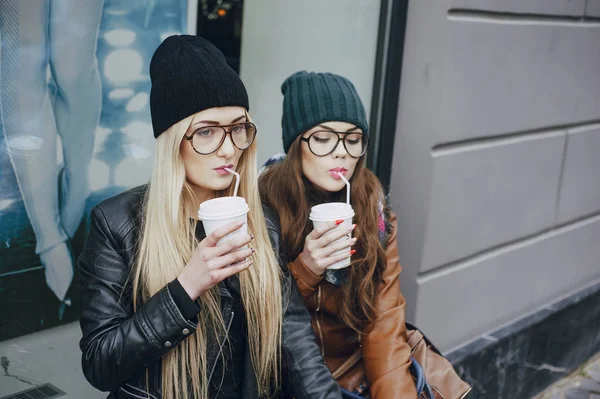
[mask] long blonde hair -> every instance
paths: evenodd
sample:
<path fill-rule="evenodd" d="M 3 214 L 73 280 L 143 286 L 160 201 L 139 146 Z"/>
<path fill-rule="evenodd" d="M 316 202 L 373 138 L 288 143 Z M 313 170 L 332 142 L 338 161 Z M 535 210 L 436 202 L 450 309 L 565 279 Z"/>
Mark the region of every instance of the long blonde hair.
<path fill-rule="evenodd" d="M 196 223 L 191 223 L 189 216 L 197 205 L 192 189 L 186 180 L 185 169 L 180 153 L 180 143 L 192 120 L 191 116 L 174 125 L 157 138 L 154 168 L 144 202 L 144 215 L 139 250 L 133 274 L 134 310 L 137 305 L 137 293 L 141 294 L 143 300 L 147 300 L 179 275 L 191 257 L 198 243 L 195 235 Z M 246 199 L 250 208 L 248 215 L 248 231 L 254 234 L 253 246 L 256 251 L 252 256 L 253 266 L 239 274 L 243 307 L 246 313 L 248 332 L 248 342 L 252 363 L 257 379 L 260 396 L 270 397 L 278 390 L 281 367 L 282 299 L 280 269 L 269 239 L 257 187 L 256 140 L 241 156 L 237 169 L 241 177 L 238 194 Z M 163 398 L 187 399 L 191 393 L 197 399 L 208 399 L 209 374 L 207 362 L 207 344 L 210 337 L 214 339 L 225 334 L 225 325 L 220 309 L 220 297 L 216 287 L 200 295 L 201 310 L 198 316 L 198 329 L 162 358 L 162 394 Z M 233 187 L 229 188 L 214 195 L 233 195 Z"/>

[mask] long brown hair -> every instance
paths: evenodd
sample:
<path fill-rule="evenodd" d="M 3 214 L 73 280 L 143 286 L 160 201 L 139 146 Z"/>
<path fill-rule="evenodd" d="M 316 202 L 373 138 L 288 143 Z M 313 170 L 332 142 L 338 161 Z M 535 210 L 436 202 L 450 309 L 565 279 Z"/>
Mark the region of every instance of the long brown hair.
<path fill-rule="evenodd" d="M 384 199 L 382 186 L 376 176 L 364 166 L 364 156 L 357 163 L 352 179 L 351 203 L 355 212 L 354 222 L 357 226 L 353 235 L 358 238 L 354 247 L 356 251 L 346 280 L 342 285 L 343 296 L 341 316 L 347 326 L 362 334 L 366 334 L 371 330 L 375 317 L 375 305 L 377 290 L 382 278 L 386 262 L 385 250 L 381 244 L 379 236 L 379 209 Z M 297 138 L 292 144 L 284 161 L 270 167 L 259 178 L 259 189 L 262 201 L 279 214 L 282 237 L 282 251 L 287 261 L 292 261 L 302 252 L 306 236 L 312 231 L 313 227 L 309 219 L 310 208 L 317 204 L 332 201 L 344 202 L 345 189 L 334 194 L 315 187 L 302 173 L 301 141 Z"/>

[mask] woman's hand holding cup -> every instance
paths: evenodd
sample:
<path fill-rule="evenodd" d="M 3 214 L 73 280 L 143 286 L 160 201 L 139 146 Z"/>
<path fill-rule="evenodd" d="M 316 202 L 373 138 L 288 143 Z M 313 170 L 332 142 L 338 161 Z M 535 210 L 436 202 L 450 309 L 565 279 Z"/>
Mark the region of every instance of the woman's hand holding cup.
<path fill-rule="evenodd" d="M 188 263 L 178 277 L 180 283 L 193 301 L 223 280 L 238 273 L 250 267 L 252 263 L 251 256 L 254 250 L 246 246 L 250 243 L 253 237 L 247 234 L 236 237 L 222 244 L 217 246 L 219 240 L 242 227 L 245 222 L 231 222 L 217 229 L 199 243 Z"/>
<path fill-rule="evenodd" d="M 356 225 L 352 224 L 351 226 L 343 225 L 341 227 L 342 220 L 338 220 L 325 223 L 316 228 L 306 237 L 303 251 L 299 256 L 302 261 L 314 274 L 319 276 L 323 275 L 326 269 L 337 262 L 350 257 L 355 251 L 351 250 L 351 246 L 355 244 L 356 238 L 345 240 L 338 239 L 350 234 Z M 344 251 L 340 254 L 335 254 L 340 251 Z"/>

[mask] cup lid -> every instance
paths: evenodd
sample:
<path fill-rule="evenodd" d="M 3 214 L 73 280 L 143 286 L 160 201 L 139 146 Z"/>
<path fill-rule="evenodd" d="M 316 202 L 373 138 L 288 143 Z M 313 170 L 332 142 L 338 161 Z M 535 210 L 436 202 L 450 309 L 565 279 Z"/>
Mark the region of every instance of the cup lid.
<path fill-rule="evenodd" d="M 332 202 L 317 205 L 312 207 L 309 218 L 311 219 L 328 220 L 345 219 L 354 217 L 355 213 L 351 205 L 346 203 L 340 202 Z"/>
<path fill-rule="evenodd" d="M 248 212 L 249 208 L 245 198 L 237 196 L 230 196 L 226 197 L 220 197 L 202 202 L 199 207 L 198 214 L 199 219 L 220 219 L 239 215 Z"/>

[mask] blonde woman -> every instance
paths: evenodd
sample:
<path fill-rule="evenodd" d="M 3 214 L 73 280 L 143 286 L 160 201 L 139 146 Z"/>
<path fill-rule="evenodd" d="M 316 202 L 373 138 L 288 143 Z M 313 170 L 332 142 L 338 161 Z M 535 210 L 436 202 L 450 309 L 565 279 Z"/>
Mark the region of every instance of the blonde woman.
<path fill-rule="evenodd" d="M 84 251 L 80 259 L 82 307 L 81 322 L 83 337 L 80 343 L 84 374 L 91 384 L 102 391 L 110 391 L 109 398 L 264 398 L 291 395 L 297 398 L 340 398 L 340 392 L 321 357 L 310 324 L 310 317 L 289 274 L 281 269 L 271 244 L 277 245 L 279 229 L 272 216 L 265 219 L 256 187 L 256 128 L 248 117 L 248 98 L 244 85 L 216 47 L 196 36 L 170 36 L 155 51 L 150 67 L 152 85 L 150 103 L 156 146 L 155 164 L 149 185 L 135 188 L 103 202 L 93 209 Z M 207 199 L 232 194 L 232 176 L 224 171 L 225 167 L 237 170 L 242 178 L 238 194 L 245 197 L 250 207 L 247 225 L 249 233 L 216 247 L 219 239 L 240 228 L 241 224 L 229 224 L 206 237 L 201 223 L 195 219 L 199 204 Z"/>

